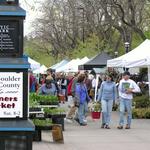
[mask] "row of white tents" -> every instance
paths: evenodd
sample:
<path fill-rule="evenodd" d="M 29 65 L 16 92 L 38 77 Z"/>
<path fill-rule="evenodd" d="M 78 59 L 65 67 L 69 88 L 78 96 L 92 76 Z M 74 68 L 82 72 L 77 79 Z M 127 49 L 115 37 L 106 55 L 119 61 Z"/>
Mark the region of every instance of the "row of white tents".
<path fill-rule="evenodd" d="M 89 62 L 89 58 L 85 57 L 81 59 L 77 58 L 78 59 L 72 59 L 71 61 L 67 60 L 63 60 L 60 62 L 50 67 L 52 69 L 53 69 L 57 72 L 78 72 L 78 66 L 83 64 L 87 62 L 88 60 Z M 39 73 L 43 74 L 47 72 L 46 71 L 48 68 L 44 65 L 42 65 L 38 62 L 34 60 L 29 57 L 28 60 L 29 64 L 30 62 L 30 67 L 33 72 L 33 73 L 37 74 L 41 74 Z"/>
<path fill-rule="evenodd" d="M 78 66 L 83 64 L 87 62 L 88 60 L 89 62 L 89 58 L 85 57 L 81 59 L 77 58 L 78 59 L 72 59 L 71 61 L 65 60 L 61 61 L 61 62 L 56 64 L 56 65 L 50 67 L 51 69 L 55 69 L 56 72 L 67 72 L 65 73 L 72 72 L 78 72 Z"/>

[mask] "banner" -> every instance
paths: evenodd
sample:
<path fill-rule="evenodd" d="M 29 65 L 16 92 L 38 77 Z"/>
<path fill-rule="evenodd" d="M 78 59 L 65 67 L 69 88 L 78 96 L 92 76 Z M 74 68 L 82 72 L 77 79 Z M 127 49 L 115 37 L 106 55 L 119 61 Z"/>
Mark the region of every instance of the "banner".
<path fill-rule="evenodd" d="M 14 72 L 0 72 L 0 118 L 14 118 L 18 117 L 21 118 L 23 117 L 23 73 L 21 72 L 18 73 Z"/>

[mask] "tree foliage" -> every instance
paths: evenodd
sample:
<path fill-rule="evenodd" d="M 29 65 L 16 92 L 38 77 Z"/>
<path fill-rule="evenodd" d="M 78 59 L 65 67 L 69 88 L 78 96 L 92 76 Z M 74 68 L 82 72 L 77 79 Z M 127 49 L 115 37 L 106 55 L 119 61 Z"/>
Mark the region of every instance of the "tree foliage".
<path fill-rule="evenodd" d="M 80 55 L 80 56 L 87 55 L 91 56 L 100 51 L 105 50 L 112 52 L 117 51 L 121 54 L 123 53 L 124 45 L 123 43 L 128 42 L 130 43 L 130 48 L 137 46 L 140 42 L 146 39 L 150 35 L 147 33 L 149 27 L 149 10 L 148 0 L 99 0 L 44 0 L 41 4 L 40 10 L 43 14 L 34 21 L 34 27 L 35 29 L 33 35 L 36 39 L 36 43 L 44 53 L 45 52 L 49 55 L 53 55 L 55 59 L 63 58 L 67 56 L 71 56 L 69 57 Z"/>

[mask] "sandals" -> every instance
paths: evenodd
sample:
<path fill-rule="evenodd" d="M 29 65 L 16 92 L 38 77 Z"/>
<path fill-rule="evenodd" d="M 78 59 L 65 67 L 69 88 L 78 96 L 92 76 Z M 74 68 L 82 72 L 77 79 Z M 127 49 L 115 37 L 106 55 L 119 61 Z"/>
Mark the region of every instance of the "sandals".
<path fill-rule="evenodd" d="M 125 128 L 126 129 L 130 129 L 130 126 L 127 124 Z"/>
<path fill-rule="evenodd" d="M 123 125 L 122 127 L 121 125 L 116 128 L 118 129 L 123 129 Z"/>
<path fill-rule="evenodd" d="M 130 129 L 130 126 L 127 124 L 125 128 L 126 129 Z M 123 125 L 122 127 L 121 125 L 116 128 L 118 129 L 123 129 Z"/>

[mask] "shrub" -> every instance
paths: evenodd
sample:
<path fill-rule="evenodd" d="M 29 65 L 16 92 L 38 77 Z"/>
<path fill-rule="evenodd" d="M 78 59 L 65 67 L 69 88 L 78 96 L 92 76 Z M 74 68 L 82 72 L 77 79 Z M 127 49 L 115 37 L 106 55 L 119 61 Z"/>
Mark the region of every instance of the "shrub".
<path fill-rule="evenodd" d="M 139 109 L 133 109 L 132 112 L 132 117 L 134 118 L 141 119 L 145 118 L 146 119 L 150 119 L 150 108 L 139 108 L 141 109 L 137 108 Z"/>
<path fill-rule="evenodd" d="M 150 101 L 148 95 L 141 95 L 143 96 L 138 96 L 134 97 L 133 102 L 134 107 L 137 108 L 148 108 L 150 105 Z"/>

